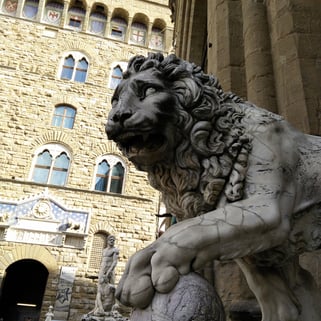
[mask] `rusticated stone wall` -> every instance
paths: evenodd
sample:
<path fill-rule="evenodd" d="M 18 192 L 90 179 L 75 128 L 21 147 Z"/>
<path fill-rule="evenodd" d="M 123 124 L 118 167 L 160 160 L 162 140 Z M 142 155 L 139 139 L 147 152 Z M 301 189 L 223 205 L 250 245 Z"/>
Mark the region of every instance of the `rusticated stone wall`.
<path fill-rule="evenodd" d="M 41 311 L 41 321 L 50 305 L 54 305 L 56 299 L 61 267 L 75 268 L 75 277 L 72 290 L 70 307 L 65 320 L 75 321 L 94 307 L 98 270 L 90 270 L 88 264 L 92 247 L 93 235 L 97 232 L 105 232 L 116 236 L 116 245 L 120 251 L 120 256 L 116 271 L 117 282 L 128 259 L 134 252 L 147 245 L 157 237 L 157 220 L 155 214 L 159 212 L 159 194 L 149 184 L 145 174 L 136 170 L 132 164 L 123 158 L 126 168 L 123 194 L 117 194 L 94 191 L 93 186 L 97 156 L 111 154 L 122 157 L 115 145 L 107 139 L 104 129 L 113 91 L 109 87 L 112 65 L 116 62 L 126 62 L 132 56 L 138 54 L 146 55 L 153 48 L 132 44 L 127 41 L 118 41 L 107 36 L 98 36 L 85 31 L 75 31 L 62 26 L 54 26 L 43 23 L 39 17 L 34 21 L 17 16 L 11 16 L 1 11 L 2 0 L 0 2 L 0 107 L 1 111 L 0 134 L 0 202 L 19 202 L 45 195 L 58 202 L 67 208 L 78 209 L 89 213 L 89 225 L 82 238 L 70 232 L 70 244 L 64 243 L 61 247 L 29 242 L 10 242 L 5 240 L 7 223 L 0 220 L 0 287 L 9 265 L 24 259 L 31 259 L 39 262 L 47 268 L 49 274 Z M 37 148 L 48 143 L 56 143 L 66 146 L 70 149 L 72 157 L 67 183 L 64 187 L 35 183 L 31 181 L 32 162 Z M 130 15 L 130 20 L 137 14 L 143 14 L 149 17 L 150 21 L 160 18 L 166 22 L 166 43 L 164 49 L 165 55 L 171 49 L 172 37 L 172 25 L 167 0 L 149 1 L 134 0 L 129 2 L 125 0 L 113 1 L 106 0 L 102 2 L 110 9 L 123 7 Z M 64 55 L 67 51 L 77 51 L 85 55 L 89 61 L 88 76 L 85 83 L 60 79 L 59 72 Z M 58 128 L 51 125 L 54 108 L 57 104 L 73 105 L 77 111 L 75 124 L 73 129 Z M 79 238 L 82 245 L 78 246 L 73 240 Z M 19 3 L 18 12 L 23 5 Z"/>

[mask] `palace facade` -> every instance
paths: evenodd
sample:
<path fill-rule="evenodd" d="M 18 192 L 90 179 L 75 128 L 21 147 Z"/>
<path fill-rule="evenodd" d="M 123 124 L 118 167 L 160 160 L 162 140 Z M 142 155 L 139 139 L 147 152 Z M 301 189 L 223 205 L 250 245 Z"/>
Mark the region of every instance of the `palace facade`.
<path fill-rule="evenodd" d="M 0 0 L 0 104 L 1 108 L 0 143 L 0 317 L 5 321 L 44 320 L 47 310 L 52 304 L 55 320 L 77 321 L 94 307 L 97 279 L 102 251 L 105 247 L 108 235 L 115 235 L 120 254 L 116 272 L 118 280 L 124 269 L 125 263 L 132 254 L 155 239 L 157 235 L 157 215 L 160 205 L 159 194 L 150 187 L 145 174 L 136 170 L 132 164 L 122 156 L 114 144 L 107 139 L 104 129 L 112 95 L 131 56 L 138 54 L 146 55 L 149 51 L 170 53 L 172 44 L 172 24 L 167 0 L 105 0 L 101 1 L 83 0 Z"/>

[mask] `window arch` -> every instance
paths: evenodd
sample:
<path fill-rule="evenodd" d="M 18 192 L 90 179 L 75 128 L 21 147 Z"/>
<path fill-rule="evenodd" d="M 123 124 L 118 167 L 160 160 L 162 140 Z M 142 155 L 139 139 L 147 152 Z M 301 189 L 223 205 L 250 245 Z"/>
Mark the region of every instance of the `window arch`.
<path fill-rule="evenodd" d="M 106 155 L 99 158 L 97 161 L 94 184 L 94 190 L 98 191 L 102 191 L 116 193 L 121 194 L 123 190 L 123 186 L 125 171 L 125 165 L 121 159 L 113 155 Z"/>
<path fill-rule="evenodd" d="M 23 8 L 23 16 L 29 19 L 35 20 L 38 12 L 39 0 L 26 0 L 26 1 Z"/>
<path fill-rule="evenodd" d="M 62 3 L 55 1 L 48 1 L 45 8 L 45 12 L 43 18 L 44 21 L 51 24 L 58 25 L 60 24 L 63 10 L 64 6 Z"/>
<path fill-rule="evenodd" d="M 32 169 L 31 180 L 38 183 L 49 184 L 63 186 L 66 184 L 70 163 L 70 157 L 69 153 L 66 148 L 61 145 L 57 144 L 47 144 L 38 149 L 35 154 L 33 167 Z"/>
<path fill-rule="evenodd" d="M 127 63 L 125 62 L 114 62 L 111 67 L 111 72 L 110 77 L 109 88 L 114 89 L 115 89 L 122 79 L 122 76 L 123 72 L 127 67 Z"/>
<path fill-rule="evenodd" d="M 87 77 L 88 69 L 89 64 L 87 58 L 82 54 L 78 52 L 71 52 L 67 54 L 66 54 L 63 60 L 61 70 L 60 77 L 61 79 L 72 80 L 80 82 L 85 82 Z"/>
<path fill-rule="evenodd" d="M 100 267 L 103 250 L 107 247 L 107 242 L 108 234 L 100 231 L 94 234 L 91 249 L 90 256 L 88 265 L 89 269 L 95 269 L 99 270 Z"/>
<path fill-rule="evenodd" d="M 64 128 L 72 129 L 74 124 L 76 113 L 76 109 L 73 107 L 66 105 L 59 105 L 55 107 L 54 114 L 52 120 L 52 126 L 54 126 Z"/>
<path fill-rule="evenodd" d="M 89 18 L 89 31 L 95 34 L 105 35 L 104 34 L 107 22 L 107 13 L 106 15 L 105 10 L 104 6 L 96 4 L 94 9 L 93 9 Z"/>

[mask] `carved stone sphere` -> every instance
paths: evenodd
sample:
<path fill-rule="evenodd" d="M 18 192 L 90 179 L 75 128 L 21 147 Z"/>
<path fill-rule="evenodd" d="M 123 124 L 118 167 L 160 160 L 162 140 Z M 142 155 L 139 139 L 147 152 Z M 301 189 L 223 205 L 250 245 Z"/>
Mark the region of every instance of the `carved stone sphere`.
<path fill-rule="evenodd" d="M 145 309 L 135 309 L 132 313 L 130 320 L 133 321 L 225 321 L 225 315 L 222 303 L 213 286 L 212 286 L 205 280 L 196 273 L 190 273 L 190 274 L 182 276 L 180 278 L 174 289 L 170 292 L 165 294 L 160 293 L 156 293 L 151 304 Z"/>

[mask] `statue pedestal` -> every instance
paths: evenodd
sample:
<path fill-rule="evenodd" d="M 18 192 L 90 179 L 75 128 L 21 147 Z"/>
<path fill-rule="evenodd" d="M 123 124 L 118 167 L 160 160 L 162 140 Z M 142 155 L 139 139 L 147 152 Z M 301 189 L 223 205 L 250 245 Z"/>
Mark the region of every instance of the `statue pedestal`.
<path fill-rule="evenodd" d="M 112 312 L 107 312 L 103 315 L 84 315 L 81 320 L 82 321 L 129 321 L 129 319 L 121 315 L 119 312 L 115 311 L 110 311 Z"/>
<path fill-rule="evenodd" d="M 135 309 L 132 314 L 130 320 L 133 321 L 189 321 L 193 320 L 198 321 L 225 321 L 225 316 L 223 306 L 213 286 L 212 286 L 205 280 L 196 273 L 191 273 L 181 277 L 173 290 L 167 294 L 156 293 L 151 304 L 145 309 Z"/>

